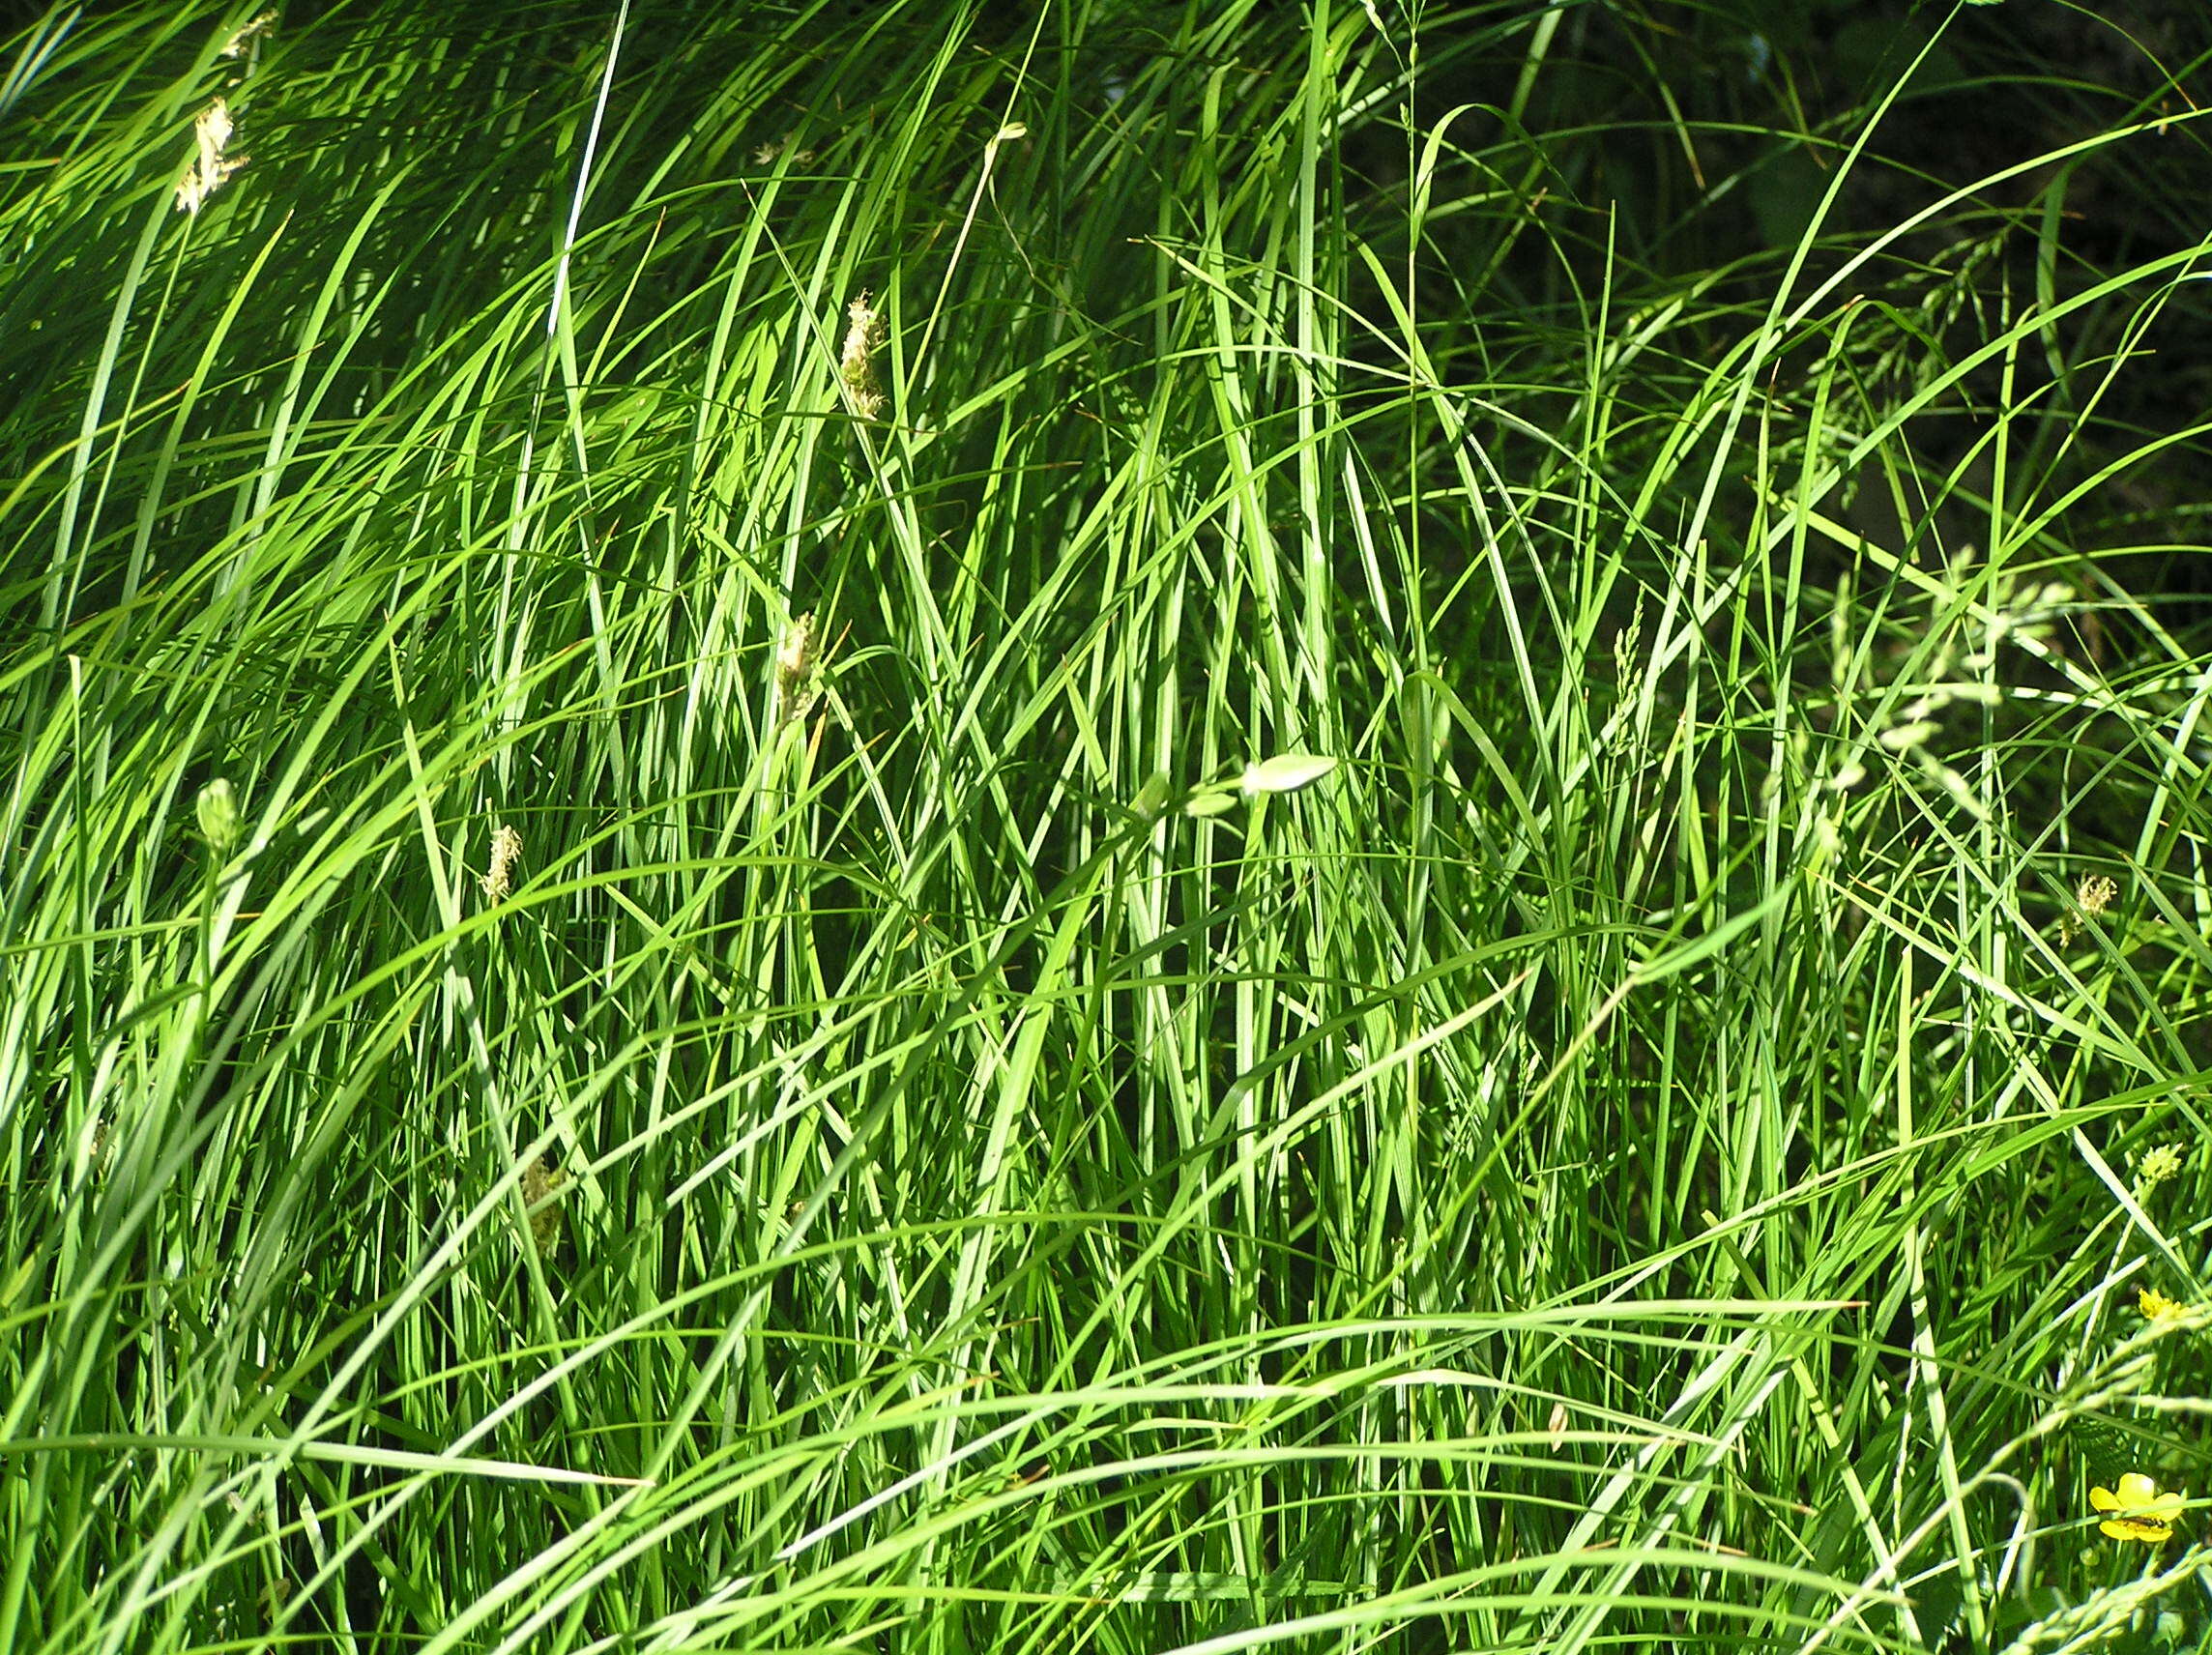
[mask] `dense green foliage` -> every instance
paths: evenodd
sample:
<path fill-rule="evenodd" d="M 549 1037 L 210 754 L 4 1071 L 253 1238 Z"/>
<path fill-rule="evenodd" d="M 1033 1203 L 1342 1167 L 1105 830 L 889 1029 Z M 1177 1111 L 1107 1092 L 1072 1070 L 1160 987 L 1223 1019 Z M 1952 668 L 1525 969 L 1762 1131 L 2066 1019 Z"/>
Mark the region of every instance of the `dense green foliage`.
<path fill-rule="evenodd" d="M 2212 970 L 2212 645 L 2200 601 L 2212 367 L 2205 43 L 2039 2 L 1936 10 L 1260 1 L 297 7 L 287 16 L 133 0 L 38 23 L 0 59 L 0 1649 L 954 1651 L 2062 1647 L 2118 1627 L 2143 1648 L 2205 1635 L 2201 1510 L 2098 1532 L 2088 1493 L 2134 1471 L 2200 1495 Z M 1338 764 L 1295 790 L 1248 765 L 1299 753 Z"/>

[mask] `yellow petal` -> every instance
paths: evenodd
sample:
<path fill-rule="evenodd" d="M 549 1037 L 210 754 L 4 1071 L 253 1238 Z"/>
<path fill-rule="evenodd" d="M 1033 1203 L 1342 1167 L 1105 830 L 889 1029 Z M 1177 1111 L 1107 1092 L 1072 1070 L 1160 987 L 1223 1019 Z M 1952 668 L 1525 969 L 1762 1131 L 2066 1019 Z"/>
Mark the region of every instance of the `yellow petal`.
<path fill-rule="evenodd" d="M 2170 1537 L 2172 1530 L 2168 1524 L 2131 1517 L 2116 1517 L 2105 1521 L 2099 1525 L 2102 1532 L 2109 1537 L 2117 1540 L 2130 1540 L 2149 1544 L 2163 1542 Z"/>

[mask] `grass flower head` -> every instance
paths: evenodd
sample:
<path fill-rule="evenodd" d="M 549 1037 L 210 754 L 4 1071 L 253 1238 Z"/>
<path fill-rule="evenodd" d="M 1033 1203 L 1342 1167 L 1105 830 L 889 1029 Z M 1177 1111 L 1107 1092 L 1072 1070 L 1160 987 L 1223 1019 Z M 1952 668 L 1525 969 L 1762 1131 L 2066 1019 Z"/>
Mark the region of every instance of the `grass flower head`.
<path fill-rule="evenodd" d="M 513 867 L 522 851 L 522 841 L 518 831 L 510 826 L 503 825 L 493 834 L 491 846 L 491 860 L 489 869 L 479 881 L 487 900 L 495 904 L 505 899 L 511 889 Z"/>
<path fill-rule="evenodd" d="M 2171 1145 L 2161 1145 L 2146 1150 L 2137 1168 L 2138 1178 L 2145 1188 L 2168 1180 L 2178 1176 L 2182 1169 L 2183 1159 L 2180 1149 Z"/>
<path fill-rule="evenodd" d="M 195 217 L 202 203 L 247 163 L 247 156 L 227 156 L 225 151 L 236 128 L 225 100 L 218 97 L 194 118 L 195 158 L 175 189 L 176 208 Z"/>

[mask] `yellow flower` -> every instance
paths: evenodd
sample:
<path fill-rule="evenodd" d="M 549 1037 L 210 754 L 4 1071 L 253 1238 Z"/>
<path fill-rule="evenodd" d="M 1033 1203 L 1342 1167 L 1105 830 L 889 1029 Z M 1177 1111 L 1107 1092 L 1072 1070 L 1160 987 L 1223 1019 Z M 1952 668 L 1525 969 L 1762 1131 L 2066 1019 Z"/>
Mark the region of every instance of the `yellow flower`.
<path fill-rule="evenodd" d="M 2090 1497 L 2094 1509 L 2113 1514 L 2100 1524 L 2101 1531 L 2110 1538 L 2157 1544 L 2169 1538 L 2184 1502 L 2179 1493 L 2161 1494 L 2152 1478 L 2132 1470 L 2120 1477 L 2118 1493 L 2100 1487 L 2092 1487 Z"/>
<path fill-rule="evenodd" d="M 2153 1323 L 2178 1320 L 2187 1314 L 2185 1307 L 2153 1289 L 2145 1287 L 2139 1291 L 2139 1309 L 2143 1317 Z"/>

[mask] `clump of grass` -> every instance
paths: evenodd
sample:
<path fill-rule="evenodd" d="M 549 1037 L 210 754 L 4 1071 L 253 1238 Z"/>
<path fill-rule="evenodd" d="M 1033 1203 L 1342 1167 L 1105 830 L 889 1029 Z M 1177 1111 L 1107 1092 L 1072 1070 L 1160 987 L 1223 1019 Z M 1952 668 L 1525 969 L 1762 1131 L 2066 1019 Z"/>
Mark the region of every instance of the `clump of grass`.
<path fill-rule="evenodd" d="M 2200 546 L 2201 418 L 2162 412 L 2149 353 L 2205 335 L 2194 83 L 2131 56 L 2099 104 L 2013 74 L 2029 148 L 1952 178 L 1910 142 L 1915 103 L 1980 95 L 1973 16 L 1877 58 L 1699 14 L 1676 32 L 1587 6 L 1453 17 L 1214 0 L 1172 8 L 632 10 L 433 39 L 406 7 L 281 19 L 141 7 L 55 14 L 11 43 L 0 117 L 28 161 L 0 199 L 0 538 L 8 559 L 0 1098 L 0 1457 L 9 1468 L 0 1648 L 1021 1648 L 2047 1646 L 2194 1607 L 2197 1348 L 2202 985 L 2201 619 L 2167 583 Z M 2118 249 L 2072 240 L 2069 178 L 2140 176 L 2144 235 Z"/>

